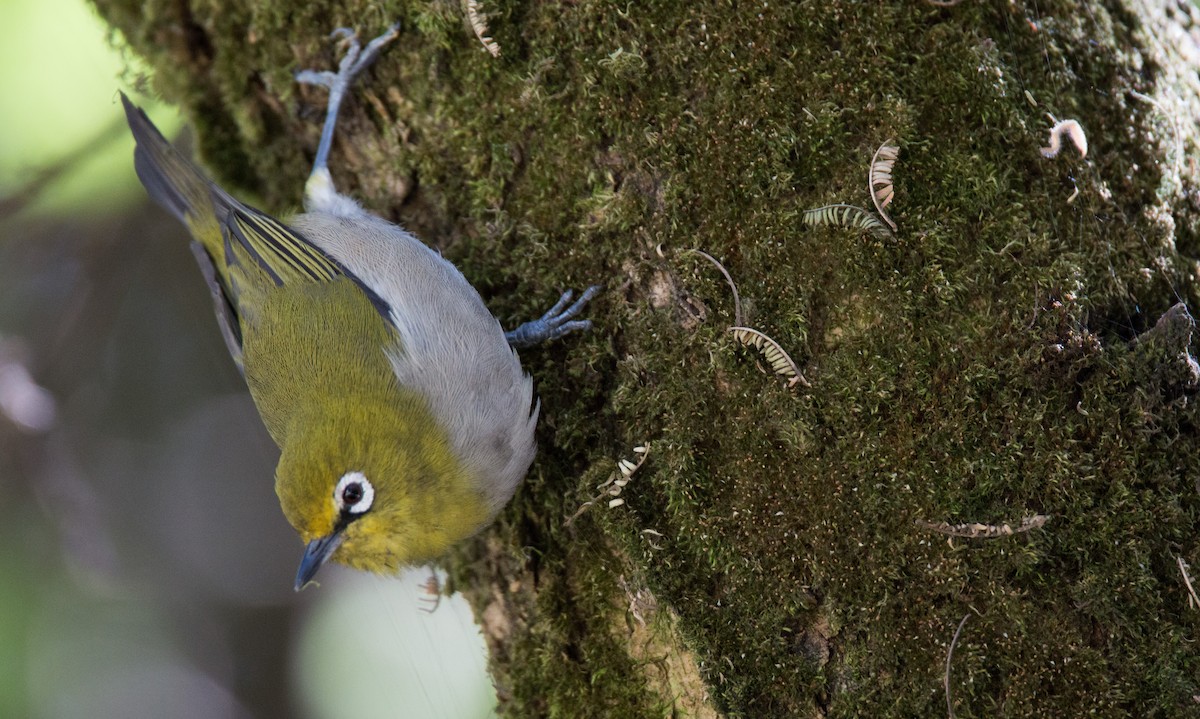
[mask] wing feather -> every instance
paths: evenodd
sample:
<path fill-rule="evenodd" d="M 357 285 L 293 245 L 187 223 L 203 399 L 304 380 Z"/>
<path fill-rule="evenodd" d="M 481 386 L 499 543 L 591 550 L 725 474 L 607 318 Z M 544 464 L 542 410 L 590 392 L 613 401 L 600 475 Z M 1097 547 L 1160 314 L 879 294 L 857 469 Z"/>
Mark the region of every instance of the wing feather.
<path fill-rule="evenodd" d="M 266 214 L 235 199 L 210 180 L 200 169 L 172 146 L 142 110 L 136 106 L 122 92 L 121 97 L 131 131 L 136 141 L 135 168 L 139 178 L 153 199 L 187 226 L 212 261 L 215 283 L 209 281 L 220 316 L 235 320 L 233 328 L 240 344 L 240 325 L 250 305 L 256 304 L 261 293 L 269 288 L 308 282 L 329 282 L 341 277 L 348 277 L 361 289 L 384 320 L 392 325 L 390 306 L 357 276 L 295 229 Z"/>

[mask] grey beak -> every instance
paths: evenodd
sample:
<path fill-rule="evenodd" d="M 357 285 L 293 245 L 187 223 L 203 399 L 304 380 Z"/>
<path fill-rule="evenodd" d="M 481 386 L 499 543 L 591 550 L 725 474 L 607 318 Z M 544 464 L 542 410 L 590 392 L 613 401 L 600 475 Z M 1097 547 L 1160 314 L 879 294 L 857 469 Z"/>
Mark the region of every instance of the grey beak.
<path fill-rule="evenodd" d="M 313 578 L 321 567 L 341 544 L 343 536 L 339 530 L 329 535 L 315 539 L 308 543 L 301 561 L 296 578 L 294 588 L 297 592 L 303 589 Z"/>

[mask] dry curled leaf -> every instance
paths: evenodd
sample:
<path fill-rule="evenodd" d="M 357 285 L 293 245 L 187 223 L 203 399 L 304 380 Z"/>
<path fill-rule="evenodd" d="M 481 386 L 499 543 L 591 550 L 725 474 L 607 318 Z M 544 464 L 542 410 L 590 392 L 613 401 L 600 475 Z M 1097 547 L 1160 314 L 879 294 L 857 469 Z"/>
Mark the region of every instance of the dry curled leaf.
<path fill-rule="evenodd" d="M 575 513 L 564 522 L 564 526 L 569 526 L 591 506 L 606 496 L 613 497 L 608 502 L 608 508 L 615 508 L 624 504 L 625 500 L 619 496 L 632 477 L 644 464 L 649 456 L 650 446 L 648 442 L 633 448 L 633 452 L 639 457 L 635 463 L 623 458 L 618 461 L 617 468 L 620 476 L 612 476 L 596 489 L 600 491 L 596 496 L 583 503 Z"/>
<path fill-rule="evenodd" d="M 892 237 L 890 229 L 868 212 L 856 206 L 845 204 L 832 204 L 808 210 L 803 213 L 802 220 L 808 226 L 830 225 L 839 227 L 863 230 L 881 238 Z"/>
<path fill-rule="evenodd" d="M 884 210 L 894 199 L 892 172 L 894 164 L 898 157 L 899 147 L 890 145 L 890 138 L 878 148 L 872 160 L 869 172 L 869 187 L 875 207 L 880 216 L 894 232 L 897 227 Z"/>
<path fill-rule="evenodd" d="M 801 373 L 797 365 L 781 346 L 772 339 L 761 332 L 752 328 L 736 326 L 729 329 L 741 344 L 755 348 L 766 358 L 772 369 L 776 374 L 787 379 L 790 387 L 798 383 L 810 388 L 811 386 Z"/>
<path fill-rule="evenodd" d="M 480 10 L 478 0 L 465 0 L 467 17 L 472 29 L 483 46 L 493 57 L 499 57 L 501 53 L 500 47 L 488 34 L 488 29 L 486 23 L 486 17 Z"/>

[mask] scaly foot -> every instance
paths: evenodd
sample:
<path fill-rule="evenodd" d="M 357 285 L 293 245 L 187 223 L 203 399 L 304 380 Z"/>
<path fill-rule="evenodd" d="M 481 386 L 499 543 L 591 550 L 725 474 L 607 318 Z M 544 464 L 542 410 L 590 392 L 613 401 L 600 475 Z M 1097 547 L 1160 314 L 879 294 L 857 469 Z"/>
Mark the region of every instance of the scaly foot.
<path fill-rule="evenodd" d="M 526 348 L 547 341 L 557 339 L 573 331 L 588 330 L 592 324 L 590 320 L 572 320 L 582 309 L 585 304 L 596 296 L 601 289 L 597 284 L 588 288 L 576 302 L 567 307 L 573 297 L 573 292 L 569 290 L 564 293 L 556 304 L 544 315 L 539 319 L 528 322 L 505 334 L 506 339 L 513 348 Z"/>
<path fill-rule="evenodd" d="M 296 82 L 327 87 L 330 92 L 325 120 L 310 180 L 320 173 L 328 175 L 327 164 L 338 113 L 343 99 L 354 79 L 360 72 L 374 62 L 384 47 L 398 37 L 400 24 L 396 23 L 389 27 L 386 32 L 373 40 L 364 49 L 360 45 L 355 32 L 348 28 L 339 28 L 331 34 L 330 38 L 340 38 L 345 49 L 345 54 L 341 60 L 337 72 L 308 70 L 298 72 L 295 76 Z"/>

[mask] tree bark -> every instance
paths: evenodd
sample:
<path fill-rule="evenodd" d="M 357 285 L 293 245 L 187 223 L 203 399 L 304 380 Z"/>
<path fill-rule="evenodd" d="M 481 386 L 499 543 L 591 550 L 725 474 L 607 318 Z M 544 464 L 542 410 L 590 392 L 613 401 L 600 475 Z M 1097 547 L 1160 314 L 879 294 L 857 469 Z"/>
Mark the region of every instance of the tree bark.
<path fill-rule="evenodd" d="M 1197 189 L 1200 10 L 1185 2 L 854 2 L 485 2 L 486 31 L 502 52 L 493 58 L 454 1 L 394 3 L 386 16 L 370 3 L 93 0 L 103 15 L 156 70 L 151 86 L 192 118 L 203 160 L 222 181 L 277 213 L 297 204 L 318 133 L 324 94 L 292 83 L 294 70 L 336 64 L 328 31 L 345 24 L 370 37 L 398 18 L 403 36 L 357 84 L 345 109 L 332 161 L 337 185 L 444 251 L 472 279 L 506 327 L 540 313 L 562 288 L 604 282 L 591 333 L 523 354 L 543 401 L 539 462 L 500 521 L 449 557 L 456 586 L 472 600 L 489 642 L 502 709 L 510 716 L 935 716 L 950 709 L 959 716 L 1179 716 L 1198 710 L 1200 667 L 1191 583 L 1200 580 L 1197 367 L 1190 354 L 1200 255 L 1200 194 Z M 867 171 L 877 147 L 895 142 L 893 235 L 804 221 L 806 209 L 846 203 L 873 213 Z M 714 267 L 687 247 L 721 259 L 741 293 L 744 319 L 787 351 L 811 386 L 779 380 L 759 352 L 735 341 L 732 295 Z M 1076 119 L 1087 139 L 1086 157 L 1068 138 L 1055 158 L 1042 156 L 1055 121 Z M 639 460 L 634 446 L 648 446 L 644 464 L 619 487 L 618 459 Z"/>

